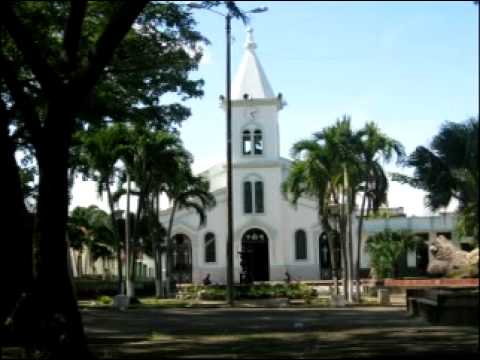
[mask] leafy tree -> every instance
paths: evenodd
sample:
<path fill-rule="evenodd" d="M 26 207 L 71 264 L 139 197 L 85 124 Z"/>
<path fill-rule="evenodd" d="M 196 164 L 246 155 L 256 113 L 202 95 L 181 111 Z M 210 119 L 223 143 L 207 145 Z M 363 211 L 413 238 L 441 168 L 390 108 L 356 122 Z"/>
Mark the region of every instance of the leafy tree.
<path fill-rule="evenodd" d="M 404 254 L 406 250 L 414 249 L 418 240 L 416 238 L 410 231 L 401 231 L 397 232 L 387 229 L 368 237 L 366 244 L 366 248 L 371 257 L 371 265 L 374 278 L 380 279 L 398 276 L 396 269 L 399 258 Z"/>
<path fill-rule="evenodd" d="M 411 185 L 426 192 L 425 201 L 426 206 L 435 211 L 443 207 L 447 207 L 453 199 L 458 201 L 458 212 L 460 216 L 460 225 L 465 226 L 460 232 L 473 236 L 478 240 L 478 193 L 479 181 L 478 132 L 478 118 L 471 118 L 462 123 L 445 122 L 440 129 L 439 133 L 434 137 L 429 148 L 420 145 L 413 151 L 403 163 L 408 167 L 413 167 L 414 171 L 413 176 L 398 174 L 393 175 L 394 180 Z"/>
<path fill-rule="evenodd" d="M 68 180 L 69 154 L 73 132 L 83 124 L 102 125 L 106 120 L 125 121 L 137 121 L 149 113 L 152 125 L 163 124 L 166 114 L 181 113 L 184 119 L 190 113 L 177 104 L 163 107 L 155 100 L 159 92 L 172 91 L 200 95 L 200 82 L 177 82 L 188 77 L 188 69 L 195 69 L 200 56 L 196 48 L 202 37 L 193 30 L 194 23 L 189 13 L 178 4 L 140 1 L 112 3 L 74 1 L 46 3 L 42 2 L 2 3 L 0 10 L 0 39 L 2 43 L 0 54 L 0 70 L 3 110 L 1 126 L 4 130 L 5 142 L 11 147 L 3 149 L 2 160 L 9 164 L 7 176 L 11 188 L 22 189 L 14 159 L 14 136 L 20 136 L 33 147 L 39 171 L 38 227 L 39 231 L 39 262 L 37 271 L 38 303 L 47 319 L 58 313 L 65 317 L 67 337 L 71 340 L 64 348 L 49 349 L 55 353 L 64 351 L 79 357 L 88 356 L 80 318 L 70 280 L 64 270 L 66 266 L 66 247 L 65 236 L 68 202 Z M 23 220 L 22 199 L 18 191 L 13 191 L 9 201 L 16 210 L 10 215 L 12 222 L 21 225 Z M 14 124 L 14 133 L 9 135 L 8 124 Z M 195 50 L 195 56 L 188 55 L 188 48 Z M 40 294 L 49 293 L 48 300 Z"/>

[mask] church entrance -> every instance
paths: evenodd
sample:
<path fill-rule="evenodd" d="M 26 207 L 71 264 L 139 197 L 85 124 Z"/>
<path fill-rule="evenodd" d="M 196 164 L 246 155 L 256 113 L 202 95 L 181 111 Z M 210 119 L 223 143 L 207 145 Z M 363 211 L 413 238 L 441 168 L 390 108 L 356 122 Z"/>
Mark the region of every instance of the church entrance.
<path fill-rule="evenodd" d="M 327 235 L 324 231 L 319 238 L 319 256 L 320 278 L 322 280 L 332 280 L 332 267 L 331 262 L 330 251 L 328 243 Z"/>
<path fill-rule="evenodd" d="M 177 283 L 192 283 L 192 252 L 191 241 L 189 237 L 183 234 L 178 234 L 173 237 L 174 248 L 173 255 L 173 273 L 172 275 Z"/>
<path fill-rule="evenodd" d="M 241 282 L 264 281 L 269 281 L 269 261 L 268 238 L 264 231 L 255 228 L 249 230 L 244 234 L 242 239 L 241 266 L 242 267 Z"/>

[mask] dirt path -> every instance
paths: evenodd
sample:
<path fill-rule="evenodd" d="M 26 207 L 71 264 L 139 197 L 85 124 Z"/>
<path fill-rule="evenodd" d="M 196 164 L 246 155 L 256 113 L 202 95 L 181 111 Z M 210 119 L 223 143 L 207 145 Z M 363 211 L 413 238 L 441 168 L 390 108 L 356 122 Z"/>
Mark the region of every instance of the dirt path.
<path fill-rule="evenodd" d="M 478 329 L 470 327 L 433 326 L 419 319 L 409 319 L 403 308 L 369 308 L 350 309 L 142 309 L 137 309 L 122 313 L 110 309 L 102 310 L 93 309 L 83 310 L 84 323 L 92 348 L 100 358 L 113 357 L 151 359 L 163 357 L 202 358 L 239 358 L 258 357 L 285 358 L 328 357 L 405 356 L 413 356 L 467 352 L 473 354 L 478 351 Z"/>

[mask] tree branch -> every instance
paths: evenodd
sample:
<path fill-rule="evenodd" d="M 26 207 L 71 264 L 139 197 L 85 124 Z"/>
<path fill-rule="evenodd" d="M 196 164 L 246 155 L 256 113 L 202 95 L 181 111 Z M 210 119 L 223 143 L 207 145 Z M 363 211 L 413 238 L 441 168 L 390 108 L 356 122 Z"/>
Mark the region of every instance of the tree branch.
<path fill-rule="evenodd" d="M 29 95 L 25 93 L 24 88 L 19 80 L 18 70 L 11 61 L 6 58 L 0 52 L 0 76 L 4 79 L 7 86 L 15 103 L 15 107 L 22 110 L 22 114 L 26 125 L 31 135 L 32 144 L 37 148 L 40 135 L 42 130 L 40 118 L 35 110 L 35 106 L 33 101 Z"/>
<path fill-rule="evenodd" d="M 65 51 L 70 68 L 74 69 L 77 63 L 78 56 L 77 51 L 78 53 L 82 25 L 85 17 L 87 5 L 87 0 L 71 0 L 71 10 L 70 15 L 67 21 L 66 26 L 63 46 L 64 46 Z"/>
<path fill-rule="evenodd" d="M 42 54 L 42 52 L 33 39 L 30 32 L 21 22 L 13 8 L 11 1 L 2 1 L 0 4 L 0 19 L 8 32 L 14 41 L 16 46 L 21 52 L 26 62 L 29 66 L 45 92 L 49 95 L 57 93 L 62 85 L 61 80 L 47 62 Z"/>
<path fill-rule="evenodd" d="M 114 52 L 131 27 L 135 20 L 149 1 L 143 0 L 138 0 L 136 1 L 124 1 L 118 11 L 114 14 L 97 42 L 95 50 L 87 68 L 73 79 L 71 84 L 72 88 L 76 90 L 78 96 L 82 96 L 89 92 L 96 83 L 101 75 L 105 67 L 110 61 Z"/>

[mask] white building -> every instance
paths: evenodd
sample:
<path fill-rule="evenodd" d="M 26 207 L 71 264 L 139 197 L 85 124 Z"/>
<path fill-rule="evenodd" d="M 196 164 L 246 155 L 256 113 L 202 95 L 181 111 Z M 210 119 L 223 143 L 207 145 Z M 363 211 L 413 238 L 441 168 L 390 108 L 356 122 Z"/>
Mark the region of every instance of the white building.
<path fill-rule="evenodd" d="M 286 201 L 281 192 L 281 185 L 288 173 L 290 161 L 280 156 L 280 144 L 279 113 L 286 104 L 280 95 L 275 94 L 255 53 L 256 46 L 249 28 L 242 61 L 233 82 L 231 91 L 232 105 L 232 155 L 234 247 L 234 282 L 240 281 L 240 251 L 247 251 L 248 265 L 255 281 L 283 280 L 287 271 L 294 280 L 318 279 L 320 274 L 319 261 L 319 238 L 322 230 L 318 224 L 315 201 L 301 199 L 296 209 Z M 210 189 L 216 197 L 217 205 L 208 214 L 206 227 L 198 228 L 198 216 L 192 211 L 182 210 L 176 214 L 172 233 L 177 244 L 175 262 L 184 272 L 181 282 L 193 280 L 197 284 L 209 273 L 214 283 L 226 283 L 226 240 L 227 236 L 226 175 L 226 164 L 218 164 L 202 173 L 210 180 Z M 170 212 L 169 208 L 161 213 L 160 220 L 167 227 Z"/>
<path fill-rule="evenodd" d="M 328 245 L 318 221 L 316 202 L 303 198 L 299 200 L 298 207 L 294 207 L 285 200 L 281 192 L 281 184 L 288 174 L 291 161 L 280 156 L 280 133 L 278 117 L 285 103 L 281 96 L 275 95 L 255 53 L 256 45 L 249 29 L 242 60 L 232 85 L 232 137 L 234 232 L 234 280 L 239 283 L 241 269 L 239 252 L 247 250 L 248 265 L 255 281 L 284 280 L 288 271 L 293 280 L 310 280 L 329 279 L 331 275 Z M 199 219 L 194 211 L 177 210 L 172 232 L 175 242 L 174 262 L 177 274 L 177 281 L 200 283 L 208 273 L 213 283 L 226 283 L 226 241 L 227 235 L 226 164 L 218 164 L 201 173 L 210 180 L 210 190 L 215 196 L 218 205 L 207 213 L 207 224 L 199 229 Z M 362 241 L 361 261 L 362 277 L 369 275 L 370 259 L 364 249 L 367 237 L 388 228 L 392 230 L 410 230 L 428 241 L 441 234 L 452 238 L 456 218 L 450 214 L 428 217 L 405 217 L 402 208 L 384 210 L 390 218 L 365 220 Z M 85 250 L 83 256 L 72 250 L 72 265 L 74 276 L 85 275 L 118 275 L 115 258 L 92 261 Z M 415 251 L 409 251 L 401 261 L 400 269 L 402 276 L 424 275 L 429 258 L 426 244 L 420 244 Z M 153 260 L 144 254 L 137 262 L 139 278 L 152 278 L 154 274 Z M 170 215 L 170 208 L 161 212 L 160 220 L 167 229 Z M 354 230 L 354 255 L 357 241 Z M 162 272 L 165 276 L 165 253 Z M 354 219 L 353 229 L 358 224 Z"/>
<path fill-rule="evenodd" d="M 426 275 L 426 269 L 431 255 L 428 251 L 428 247 L 425 242 L 434 240 L 437 236 L 442 235 L 455 242 L 461 248 L 468 251 L 473 249 L 472 242 L 467 238 L 459 238 L 455 232 L 456 220 L 456 216 L 452 213 L 442 213 L 436 216 L 413 216 L 411 217 L 401 216 L 400 211 L 393 209 L 397 216 L 378 219 L 371 219 L 365 220 L 362 236 L 362 251 L 360 259 L 361 271 L 362 277 L 367 277 L 369 273 L 370 263 L 370 255 L 364 250 L 367 238 L 372 235 L 387 229 L 394 231 L 399 231 L 406 230 L 414 234 L 423 241 L 418 243 L 415 249 L 410 250 L 400 259 L 397 265 L 399 270 L 399 276 L 422 276 Z"/>

